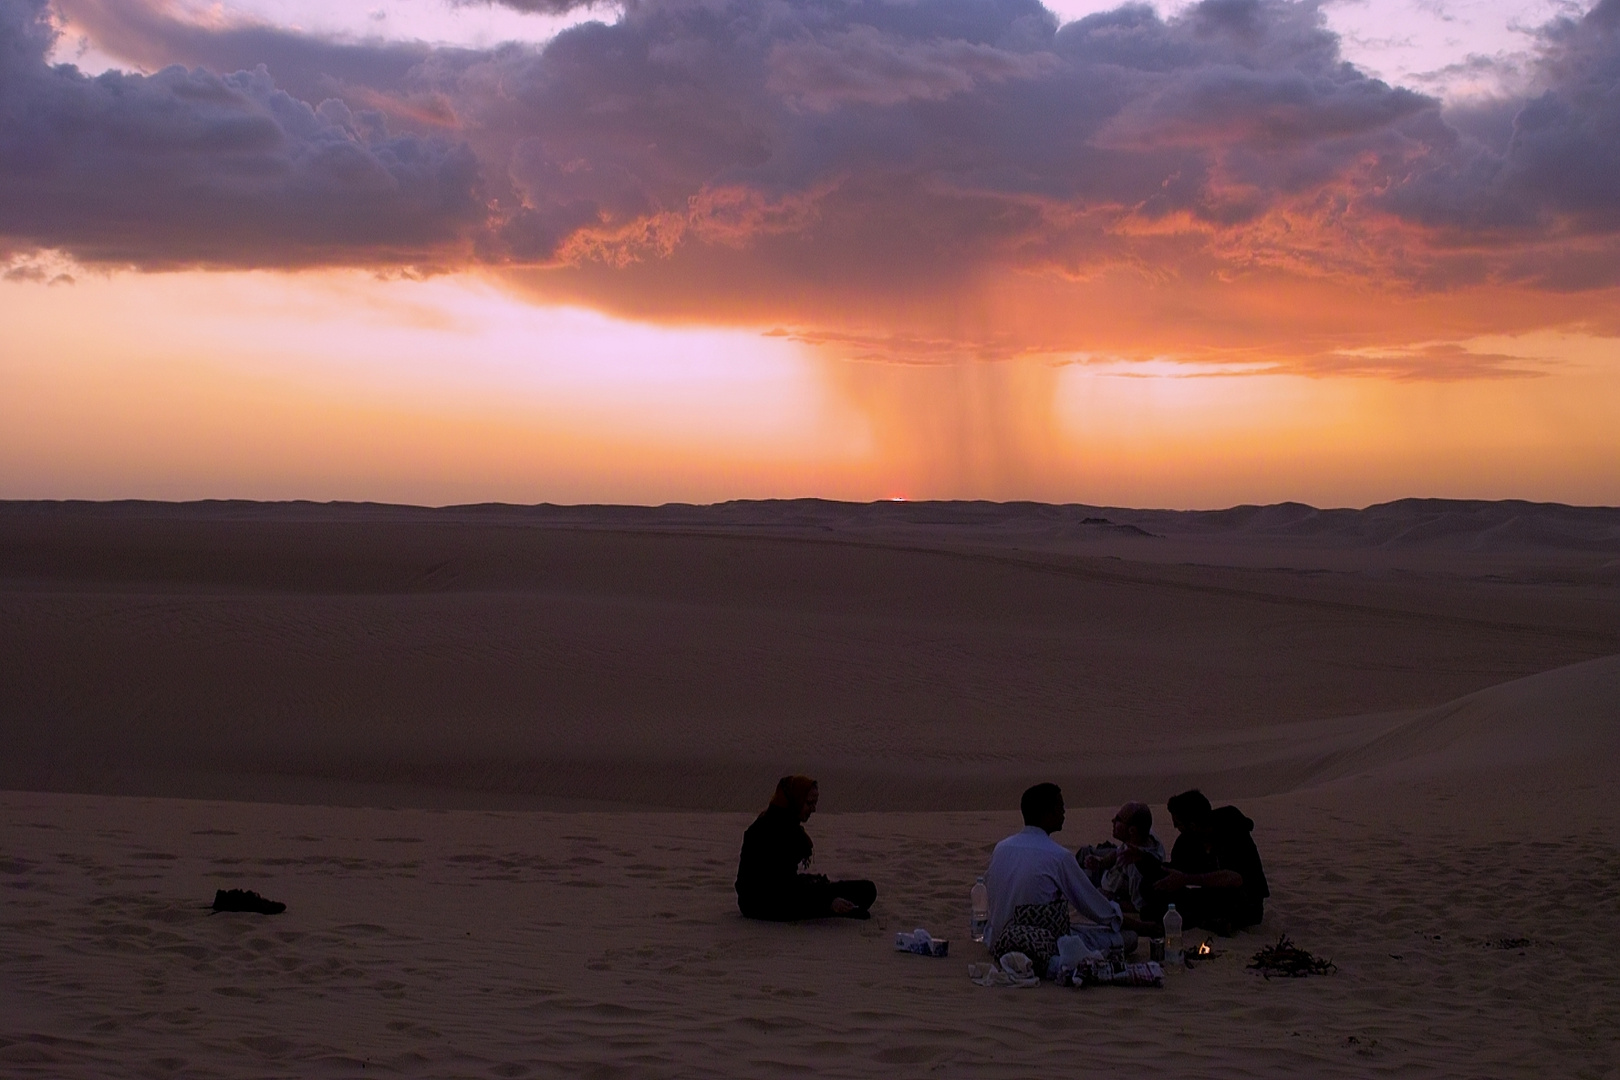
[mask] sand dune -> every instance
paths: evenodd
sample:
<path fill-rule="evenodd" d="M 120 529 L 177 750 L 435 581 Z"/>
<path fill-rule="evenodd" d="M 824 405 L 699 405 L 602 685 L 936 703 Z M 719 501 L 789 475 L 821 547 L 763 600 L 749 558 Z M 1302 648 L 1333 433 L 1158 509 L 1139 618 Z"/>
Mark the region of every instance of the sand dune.
<path fill-rule="evenodd" d="M 1281 794 L 1345 780 L 1368 781 L 1478 778 L 1503 773 L 1536 778 L 1550 791 L 1591 775 L 1608 776 L 1620 759 L 1620 656 L 1611 656 L 1500 684 L 1430 709 L 1258 727 L 1208 740 L 1190 740 L 1150 753 L 1110 752 L 1087 763 L 1097 777 L 1139 777 L 1139 785 L 1160 788 L 1199 781 L 1229 791 Z"/>
<path fill-rule="evenodd" d="M 959 929 L 965 890 L 1011 813 L 829 813 L 812 821 L 823 868 L 876 877 L 884 888 L 873 923 L 752 924 L 734 914 L 729 885 L 744 814 L 378 810 L 24 793 L 3 794 L 4 905 L 0 928 L 0 1063 L 11 1076 L 774 1076 L 778 1075 L 1019 1077 L 1064 1071 L 1115 1073 L 1144 1067 L 1171 1077 L 1616 1075 L 1620 1058 L 1610 960 L 1620 940 L 1611 912 L 1620 900 L 1620 811 L 1588 793 L 1586 814 L 1536 813 L 1537 801 L 1450 803 L 1445 781 L 1484 766 L 1556 785 L 1558 769 L 1620 728 L 1613 658 L 1506 684 L 1423 717 L 1490 716 L 1490 727 L 1436 736 L 1443 723 L 1406 723 L 1378 746 L 1373 772 L 1248 803 L 1275 889 L 1263 927 L 1216 943 L 1220 954 L 1157 991 L 985 991 L 963 975 L 973 947 L 959 939 L 948 961 L 894 954 L 891 933 L 923 924 L 940 936 Z M 1336 961 L 1339 972 L 1323 979 L 1266 982 L 1243 968 L 1257 945 L 1283 932 Z M 252 886 L 290 903 L 284 916 L 210 916 L 201 908 L 214 886 Z M 1481 756 L 1537 729 L 1564 750 L 1534 766 Z M 1071 812 L 1070 844 L 1101 833 L 1110 808 Z M 1398 745 L 1429 761 L 1389 796 Z"/>
<path fill-rule="evenodd" d="M 1562 569 L 1620 581 L 1620 509 L 1516 501 L 1406 499 L 1359 509 L 1321 509 L 1293 502 L 1202 511 L 1174 511 L 1068 504 L 965 502 L 844 503 L 815 499 L 737 501 L 712 505 L 582 506 L 486 504 L 435 508 L 365 503 L 267 503 L 221 500 L 188 503 L 126 502 L 0 502 L 0 519 L 9 531 L 104 528 L 122 532 L 165 523 L 359 525 L 413 524 L 713 533 L 906 542 L 923 547 L 981 544 L 1113 553 L 1141 561 L 1179 561 L 1195 555 L 1201 564 L 1317 566 L 1424 569 L 1431 572 L 1476 573 L 1493 566 L 1534 575 Z"/>
<path fill-rule="evenodd" d="M 916 504 L 892 508 L 793 502 L 704 508 L 413 508 L 224 505 L 9 505 L 0 510 L 0 736 L 12 750 L 0 763 L 0 784 L 21 788 L 333 802 L 492 807 L 673 806 L 742 810 L 785 768 L 810 769 L 838 784 L 850 806 L 868 809 L 990 808 L 1006 805 L 1034 764 L 1091 786 L 1099 800 L 1123 797 L 1151 775 L 1220 775 L 1244 795 L 1278 790 L 1252 759 L 1273 726 L 1322 721 L 1326 750 L 1380 729 L 1339 719 L 1432 706 L 1504 680 L 1620 650 L 1620 601 L 1584 546 L 1520 553 L 1515 575 L 1409 570 L 1388 578 L 1353 570 L 1303 570 L 1315 549 L 1262 547 L 1270 568 L 1127 559 L 1027 545 L 1020 522 L 1073 519 L 1081 509 Z M 1298 526 L 1306 507 L 1176 516 L 1184 533 L 1223 528 L 1247 536 Z M 1554 507 L 1543 515 L 1601 538 L 1613 513 Z M 1502 514 L 1463 506 L 1442 513 L 1497 530 Z M 817 522 L 815 535 L 761 535 L 754 525 Z M 1595 577 L 1584 582 L 1527 580 L 1569 573 L 1577 556 Z M 890 533 L 860 532 L 873 519 Z"/>
<path fill-rule="evenodd" d="M 1362 775 L 1412 777 L 1502 771 L 1523 773 L 1547 770 L 1612 769 L 1620 757 L 1620 657 L 1609 657 L 1551 671 L 1483 690 L 1402 720 L 1383 733 L 1325 763 L 1321 777 Z"/>
<path fill-rule="evenodd" d="M 1497 504 L 1400 504 L 1358 512 L 1275 506 L 1191 516 L 983 505 L 862 508 L 800 503 L 713 508 L 408 508 L 276 506 L 0 506 L 0 741 L 0 1018 L 0 1074 L 22 1077 L 594 1076 L 1023 1076 L 1147 1071 L 1171 1077 L 1620 1077 L 1620 1030 L 1610 958 L 1620 950 L 1620 816 L 1610 775 L 1620 740 L 1620 644 L 1612 511 Z M 1050 777 L 1069 793 L 1068 845 L 1101 838 L 1115 802 L 1199 784 L 1254 816 L 1274 893 L 1263 926 L 1219 943 L 1220 955 L 1157 991 L 986 991 L 964 977 L 963 902 L 993 843 L 1016 826 L 1016 791 Z M 813 820 L 818 870 L 877 879 L 882 893 L 870 924 L 754 925 L 736 915 L 731 886 L 740 834 L 777 774 L 796 767 L 821 773 L 824 813 Z M 1333 977 L 1268 983 L 1243 968 L 1255 948 L 1283 932 L 1339 964 Z M 207 914 L 214 888 L 251 887 L 289 903 L 277 917 Z M 958 938 L 946 962 L 895 954 L 891 934 L 918 926 Z"/>

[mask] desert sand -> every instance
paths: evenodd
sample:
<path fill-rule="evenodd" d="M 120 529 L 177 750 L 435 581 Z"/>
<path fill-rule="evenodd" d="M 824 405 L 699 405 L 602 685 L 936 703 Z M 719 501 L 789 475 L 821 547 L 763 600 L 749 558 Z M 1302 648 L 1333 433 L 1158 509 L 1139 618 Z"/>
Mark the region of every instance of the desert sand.
<path fill-rule="evenodd" d="M 1148 1071 L 1167 1076 L 1620 1076 L 1620 819 L 1612 780 L 1620 739 L 1620 510 L 1419 501 L 1350 512 L 1273 506 L 1203 514 L 968 503 L 861 507 L 812 502 L 647 509 L 103 504 L 0 504 L 0 1073 L 18 1076 L 1024 1076 Z M 1119 799 L 1162 800 L 1192 782 L 1253 816 L 1273 891 L 1263 926 L 1214 942 L 1218 954 L 1157 990 L 982 989 L 966 979 L 965 894 L 995 841 L 1017 827 L 1016 792 L 1042 778 L 1065 786 L 1070 846 L 1100 838 Z M 816 868 L 880 883 L 874 919 L 775 926 L 741 920 L 730 889 L 741 832 L 779 774 L 801 769 L 822 778 Z M 1331 977 L 1266 981 L 1244 968 L 1255 949 L 1283 933 L 1339 965 Z M 250 887 L 289 904 L 280 916 L 207 913 L 214 888 Z M 894 953 L 892 933 L 920 926 L 954 941 L 945 961 Z"/>

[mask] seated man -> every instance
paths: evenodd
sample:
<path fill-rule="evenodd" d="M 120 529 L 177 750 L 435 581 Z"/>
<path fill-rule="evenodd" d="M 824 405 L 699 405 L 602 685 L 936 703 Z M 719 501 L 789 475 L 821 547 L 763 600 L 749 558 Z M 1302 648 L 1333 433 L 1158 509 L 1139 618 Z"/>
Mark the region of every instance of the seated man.
<path fill-rule="evenodd" d="M 1173 847 L 1169 872 L 1150 888 L 1148 917 L 1161 920 L 1167 905 L 1174 902 L 1186 927 L 1202 927 L 1223 935 L 1260 922 L 1263 917 L 1263 903 L 1269 892 L 1261 861 L 1251 835 L 1254 823 L 1231 805 L 1212 810 L 1209 800 L 1196 788 L 1173 797 L 1166 804 L 1179 835 Z"/>
<path fill-rule="evenodd" d="M 1076 855 L 1087 875 L 1107 899 L 1113 900 L 1132 913 L 1141 912 L 1147 904 L 1143 889 L 1162 877 L 1167 856 L 1161 841 L 1152 832 L 1152 811 L 1146 803 L 1130 802 L 1120 807 L 1112 821 L 1112 833 L 1115 843 L 1080 848 Z"/>
<path fill-rule="evenodd" d="M 1075 858 L 1049 835 L 1062 829 L 1066 815 L 1060 787 L 1043 782 L 1024 791 L 1020 806 L 1026 828 L 996 844 L 985 878 L 990 904 L 990 917 L 985 939 L 997 959 L 1009 952 L 1021 952 L 1030 957 L 1037 973 L 1044 974 L 1058 951 L 1057 940 L 1071 933 L 1069 905 L 1110 933 L 1118 933 L 1123 921 L 1119 906 L 1105 899 L 1081 872 Z"/>

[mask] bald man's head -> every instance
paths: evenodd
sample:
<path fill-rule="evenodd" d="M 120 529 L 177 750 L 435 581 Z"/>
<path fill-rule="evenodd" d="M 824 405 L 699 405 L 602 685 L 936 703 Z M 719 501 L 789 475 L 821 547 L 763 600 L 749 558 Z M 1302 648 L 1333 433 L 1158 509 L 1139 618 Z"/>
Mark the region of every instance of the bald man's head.
<path fill-rule="evenodd" d="M 1148 805 L 1140 802 L 1128 802 L 1120 807 L 1113 819 L 1113 835 L 1116 840 L 1136 844 L 1145 844 L 1151 834 L 1152 824 L 1152 813 Z"/>

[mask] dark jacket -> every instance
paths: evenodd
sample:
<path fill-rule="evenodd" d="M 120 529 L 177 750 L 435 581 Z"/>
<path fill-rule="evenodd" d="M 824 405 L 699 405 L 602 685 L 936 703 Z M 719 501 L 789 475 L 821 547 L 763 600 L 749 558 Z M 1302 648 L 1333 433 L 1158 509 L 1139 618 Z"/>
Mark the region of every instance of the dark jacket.
<path fill-rule="evenodd" d="M 1215 851 L 1221 868 L 1235 870 L 1245 879 L 1241 891 L 1258 902 L 1270 896 L 1269 888 L 1257 848 L 1252 838 L 1254 823 L 1234 806 L 1224 806 L 1213 811 Z"/>
<path fill-rule="evenodd" d="M 821 917 L 830 911 L 832 892 L 827 878 L 799 872 L 812 855 L 813 845 L 796 814 L 790 808 L 773 806 L 767 808 L 745 832 L 735 887 L 740 911 L 751 918 L 786 920 Z"/>
<path fill-rule="evenodd" d="M 1234 806 L 1225 806 L 1212 811 L 1212 832 L 1206 837 L 1183 833 L 1175 842 L 1171 862 L 1175 870 L 1198 874 L 1231 869 L 1241 875 L 1244 883 L 1234 891 L 1240 898 L 1230 905 L 1231 920 L 1237 925 L 1247 925 L 1260 921 L 1264 899 L 1270 895 L 1260 856 L 1252 838 L 1254 823 Z"/>

